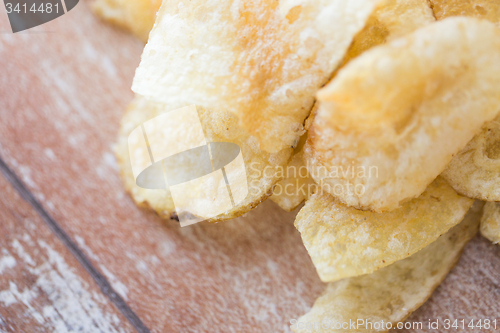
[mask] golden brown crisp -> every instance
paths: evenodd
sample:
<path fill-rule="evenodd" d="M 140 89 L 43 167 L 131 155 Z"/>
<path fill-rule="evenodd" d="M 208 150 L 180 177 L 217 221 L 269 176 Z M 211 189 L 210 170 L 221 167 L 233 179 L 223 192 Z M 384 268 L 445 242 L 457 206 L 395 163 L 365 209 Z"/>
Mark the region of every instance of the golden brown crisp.
<path fill-rule="evenodd" d="M 483 217 L 482 215 L 480 230 L 482 235 L 491 241 L 496 244 L 500 243 L 500 202 L 487 202 L 484 207 Z"/>
<path fill-rule="evenodd" d="M 346 55 L 343 60 L 341 68 L 352 59 L 373 47 L 403 36 L 417 29 L 435 21 L 432 11 L 427 0 L 386 0 L 378 6 L 368 19 L 366 25 L 356 36 Z"/>
<path fill-rule="evenodd" d="M 396 328 L 396 323 L 404 320 L 427 300 L 435 289 L 444 279 L 457 262 L 464 247 L 477 233 L 481 210 L 476 204 L 469 212 L 463 221 L 426 247 L 410 257 L 370 274 L 329 283 L 323 295 L 317 299 L 310 312 L 303 316 L 291 327 L 293 331 L 298 333 L 341 332 L 385 332 L 389 330 L 374 326 L 369 326 L 368 322 L 380 325 L 383 320 L 387 329 L 387 322 Z M 358 318 L 363 321 L 357 329 L 342 329 L 337 325 L 351 321 L 357 322 Z M 323 329 L 319 326 L 324 323 Z"/>
<path fill-rule="evenodd" d="M 164 2 L 143 53 L 141 63 L 136 72 L 132 88 L 137 93 L 153 100 L 167 104 L 195 104 L 202 107 L 235 113 L 241 126 L 258 139 L 261 150 L 275 153 L 285 148 L 295 147 L 304 131 L 303 122 L 311 110 L 317 90 L 327 82 L 345 54 L 355 34 L 363 28 L 378 0 L 319 0 L 315 1 L 293 0 L 280 1 L 262 0 L 241 1 L 227 0 L 174 0 Z"/>
<path fill-rule="evenodd" d="M 500 201 L 500 115 L 498 117 L 484 125 L 482 129 L 451 161 L 446 168 L 442 175 L 456 191 L 468 197 L 488 201 Z"/>
<path fill-rule="evenodd" d="M 439 20 L 449 17 L 456 16 L 466 16 L 479 18 L 488 20 L 500 26 L 500 0 L 430 0 L 435 16 Z"/>
<path fill-rule="evenodd" d="M 427 0 L 387 0 L 380 4 L 371 15 L 368 20 L 365 27 L 357 34 L 352 43 L 340 66 L 342 68 L 345 64 L 365 51 L 375 46 L 405 35 L 423 26 L 435 21 L 432 11 Z M 303 160 L 303 142 L 307 137 L 307 133 L 301 137 L 299 145 L 295 150 L 293 158 L 286 171 L 285 179 L 277 183 L 274 193 L 270 198 L 282 208 L 288 211 L 294 210 L 302 201 L 307 200 L 312 193 L 315 192 L 318 186 L 306 171 L 299 174 L 306 166 Z M 312 122 L 314 115 L 314 110 L 307 120 L 308 123 Z"/>
<path fill-rule="evenodd" d="M 156 14 L 160 7 L 162 2 L 161 0 L 96 0 L 90 5 L 94 12 L 107 21 L 121 28 L 131 32 L 145 42 L 148 40 L 149 33 L 153 26 L 156 18 Z"/>
<path fill-rule="evenodd" d="M 460 151 L 480 130 L 484 123 L 493 119 L 497 115 L 500 99 L 500 30 L 490 22 L 470 18 L 456 17 L 430 24 L 404 37 L 371 49 L 353 60 L 339 72 L 335 78 L 318 93 L 319 105 L 305 148 L 305 154 L 311 176 L 328 192 L 339 198 L 342 202 L 360 209 L 382 212 L 395 209 L 408 200 L 421 194 L 430 183 L 443 171 L 454 155 Z"/>
<path fill-rule="evenodd" d="M 295 225 L 300 233 L 305 246 L 322 280 L 326 282 L 334 281 L 344 278 L 370 273 L 413 254 L 433 242 L 441 235 L 460 222 L 472 204 L 473 200 L 459 195 L 442 179 L 438 177 L 421 196 L 406 203 L 398 209 L 384 213 L 377 213 L 358 210 L 343 204 L 327 193 L 316 193 L 307 202 L 296 217 Z"/>

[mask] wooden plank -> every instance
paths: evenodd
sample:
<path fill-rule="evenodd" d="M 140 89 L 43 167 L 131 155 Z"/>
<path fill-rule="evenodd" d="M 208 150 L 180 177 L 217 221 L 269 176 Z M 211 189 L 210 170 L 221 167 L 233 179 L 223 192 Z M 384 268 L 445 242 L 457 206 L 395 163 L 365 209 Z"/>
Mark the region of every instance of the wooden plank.
<path fill-rule="evenodd" d="M 0 174 L 0 323 L 0 331 L 11 332 L 134 332 L 133 328 L 123 316 L 101 292 L 94 281 L 36 213 Z"/>
<path fill-rule="evenodd" d="M 244 217 L 215 225 L 199 224 L 184 228 L 172 221 L 161 221 L 152 213 L 138 209 L 125 194 L 118 176 L 112 150 L 121 116 L 126 105 L 133 97 L 130 87 L 135 68 L 138 64 L 142 46 L 139 41 L 104 24 L 92 16 L 85 3 L 81 3 L 69 13 L 35 30 L 54 32 L 13 35 L 0 35 L 1 76 L 0 81 L 0 155 L 22 180 L 44 207 L 78 245 L 151 330 L 155 332 L 195 331 L 228 332 L 271 332 L 288 330 L 289 320 L 307 312 L 323 287 L 293 225 L 294 214 L 283 213 L 270 202 L 266 202 Z M 488 302 L 479 302 L 475 296 L 485 290 L 468 278 L 474 266 L 489 265 L 500 257 L 494 246 L 489 246 L 489 256 L 477 253 L 472 266 L 461 261 L 454 273 L 460 276 L 448 289 L 441 289 L 413 318 L 452 316 L 456 309 L 448 305 L 464 306 L 463 313 L 480 316 L 494 302 L 498 302 L 498 286 L 492 277 L 484 278 L 496 292 L 484 295 Z M 497 267 L 491 266 L 490 275 L 499 272 Z M 467 301 L 455 303 L 459 297 Z M 471 271 L 461 269 L 465 264 Z"/>

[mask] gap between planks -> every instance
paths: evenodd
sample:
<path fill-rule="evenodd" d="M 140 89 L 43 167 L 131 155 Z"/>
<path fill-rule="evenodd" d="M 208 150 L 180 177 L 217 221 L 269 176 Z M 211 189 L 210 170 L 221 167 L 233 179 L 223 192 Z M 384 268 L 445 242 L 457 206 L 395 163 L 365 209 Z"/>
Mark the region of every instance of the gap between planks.
<path fill-rule="evenodd" d="M 65 246 L 90 275 L 97 284 L 102 292 L 118 309 L 139 333 L 150 333 L 150 331 L 136 314 L 123 299 L 113 288 L 108 280 L 94 267 L 86 256 L 71 239 L 66 233 L 41 205 L 5 162 L 0 155 L 0 171 L 8 181 L 20 195 L 22 199 L 29 203 L 51 230 L 62 242 Z"/>

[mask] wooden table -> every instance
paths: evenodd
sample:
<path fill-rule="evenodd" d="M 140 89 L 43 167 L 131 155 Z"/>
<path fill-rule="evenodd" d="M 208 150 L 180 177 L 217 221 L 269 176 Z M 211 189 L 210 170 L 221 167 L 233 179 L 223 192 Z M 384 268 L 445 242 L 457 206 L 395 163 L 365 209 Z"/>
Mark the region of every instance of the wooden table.
<path fill-rule="evenodd" d="M 120 119 L 124 109 L 133 96 L 130 86 L 143 46 L 139 40 L 103 23 L 93 16 L 86 3 L 80 3 L 75 9 L 54 21 L 22 33 L 11 34 L 4 8 L 0 9 L 0 251 L 0 332 L 288 332 L 289 321 L 307 312 L 323 287 L 293 225 L 295 213 L 284 213 L 269 200 L 244 217 L 218 224 L 198 224 L 181 229 L 176 221 L 162 221 L 153 213 L 137 208 L 125 193 L 118 175 L 113 149 Z M 478 236 L 467 247 L 459 264 L 424 306 L 411 316 L 410 320 L 500 317 L 500 246 L 495 246 Z"/>

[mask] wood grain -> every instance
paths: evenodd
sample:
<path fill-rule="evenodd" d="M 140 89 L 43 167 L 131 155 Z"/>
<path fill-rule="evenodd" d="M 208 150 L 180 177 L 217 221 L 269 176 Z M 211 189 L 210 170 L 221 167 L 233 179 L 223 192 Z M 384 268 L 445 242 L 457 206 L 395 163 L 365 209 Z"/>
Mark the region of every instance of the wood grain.
<path fill-rule="evenodd" d="M 101 292 L 92 279 L 73 256 L 49 229 L 30 205 L 24 202 L 4 177 L 0 175 L 0 327 L 0 331 L 11 332 L 114 332 L 134 332 L 133 328 L 123 316 Z"/>
<path fill-rule="evenodd" d="M 181 229 L 175 221 L 162 221 L 154 214 L 137 208 L 125 193 L 117 173 L 113 150 L 120 119 L 127 104 L 133 97 L 129 87 L 143 47 L 140 41 L 100 22 L 89 10 L 86 3 L 81 3 L 67 14 L 28 33 L 0 34 L 0 95 L 0 156 L 19 177 L 44 208 L 78 246 L 152 332 L 276 332 L 289 331 L 289 320 L 306 313 L 325 286 L 320 281 L 293 225 L 294 213 L 283 213 L 269 200 L 242 218 L 213 225 L 201 223 Z M 479 316 L 498 311 L 500 265 L 498 248 L 477 237 L 467 248 L 464 258 L 431 299 L 411 319 L 458 316 L 464 314 Z M 8 30 L 4 17 L 0 17 L 0 31 Z"/>

